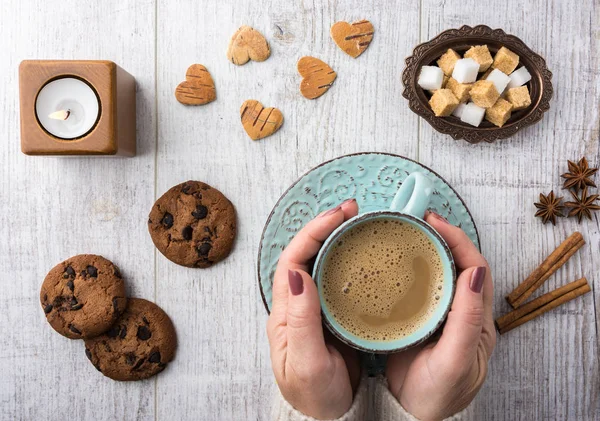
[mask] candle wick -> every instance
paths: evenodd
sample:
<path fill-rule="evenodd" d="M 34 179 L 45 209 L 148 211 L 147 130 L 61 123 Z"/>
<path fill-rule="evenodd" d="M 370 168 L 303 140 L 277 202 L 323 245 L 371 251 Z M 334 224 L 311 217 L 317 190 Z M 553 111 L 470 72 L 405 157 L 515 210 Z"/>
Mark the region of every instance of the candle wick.
<path fill-rule="evenodd" d="M 67 120 L 71 114 L 71 112 L 68 108 L 67 110 L 61 110 L 51 113 L 48 117 L 52 119 L 61 120 Z"/>

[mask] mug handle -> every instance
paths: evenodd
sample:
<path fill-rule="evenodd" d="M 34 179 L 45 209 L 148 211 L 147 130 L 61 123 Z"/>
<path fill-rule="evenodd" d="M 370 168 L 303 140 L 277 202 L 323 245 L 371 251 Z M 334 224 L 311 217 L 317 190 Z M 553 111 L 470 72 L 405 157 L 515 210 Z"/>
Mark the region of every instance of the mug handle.
<path fill-rule="evenodd" d="M 424 174 L 417 172 L 413 172 L 406 178 L 395 195 L 389 210 L 405 213 L 422 219 L 429 204 L 431 195 L 433 191 L 433 186 L 430 180 Z"/>

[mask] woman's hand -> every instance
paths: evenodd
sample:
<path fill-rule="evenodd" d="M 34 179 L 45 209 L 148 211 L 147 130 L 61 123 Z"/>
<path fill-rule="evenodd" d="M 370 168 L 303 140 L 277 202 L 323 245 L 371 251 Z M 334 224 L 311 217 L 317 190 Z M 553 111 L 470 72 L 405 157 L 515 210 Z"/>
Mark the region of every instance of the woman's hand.
<path fill-rule="evenodd" d="M 274 276 L 272 306 L 267 328 L 270 345 L 272 366 L 278 386 L 284 398 L 296 409 L 306 415 L 318 419 L 335 419 L 347 412 L 352 405 L 353 391 L 357 387 L 360 377 L 360 368 L 357 353 L 339 343 L 333 344 L 333 340 L 328 337 L 326 342 L 322 326 L 320 302 L 316 285 L 308 273 L 310 260 L 316 256 L 324 240 L 340 225 L 346 220 L 356 215 L 359 210 L 355 200 L 349 200 L 337 207 L 321 214 L 305 226 L 296 236 L 282 253 Z"/>
<path fill-rule="evenodd" d="M 484 382 L 487 371 L 487 364 L 496 343 L 496 337 L 492 313 L 493 288 L 491 275 L 487 262 L 462 230 L 449 224 L 444 218 L 430 212 L 425 220 L 433 226 L 446 241 L 452 252 L 459 273 L 454 300 L 441 336 L 435 343 L 431 343 L 389 357 L 386 372 L 390 390 L 404 408 L 418 419 L 426 421 L 444 419 L 464 409 L 474 398 Z"/>

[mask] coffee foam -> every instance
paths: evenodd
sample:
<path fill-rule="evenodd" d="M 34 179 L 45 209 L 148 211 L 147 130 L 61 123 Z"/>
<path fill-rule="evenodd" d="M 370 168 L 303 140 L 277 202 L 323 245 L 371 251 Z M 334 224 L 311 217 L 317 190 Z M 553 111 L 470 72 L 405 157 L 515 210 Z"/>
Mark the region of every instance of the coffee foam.
<path fill-rule="evenodd" d="M 369 340 L 382 341 L 399 339 L 415 332 L 429 320 L 435 311 L 443 294 L 443 283 L 444 273 L 442 261 L 434 245 L 426 234 L 409 223 L 388 218 L 378 218 L 361 223 L 342 235 L 333 246 L 325 262 L 321 279 L 324 297 L 329 311 L 337 322 L 354 335 Z M 403 298 L 410 300 L 402 302 Z M 415 307 L 414 311 L 408 309 Z"/>

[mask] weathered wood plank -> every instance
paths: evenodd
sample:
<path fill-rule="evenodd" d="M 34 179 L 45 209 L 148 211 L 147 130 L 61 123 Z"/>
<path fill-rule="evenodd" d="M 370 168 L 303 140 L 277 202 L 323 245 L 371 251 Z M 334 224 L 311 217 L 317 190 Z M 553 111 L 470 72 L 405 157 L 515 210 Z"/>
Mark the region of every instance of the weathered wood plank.
<path fill-rule="evenodd" d="M 582 276 L 587 276 L 595 292 L 572 302 L 500 338 L 492 361 L 487 383 L 475 402 L 479 419 L 502 420 L 564 419 L 600 420 L 600 383 L 598 360 L 598 319 L 594 303 L 600 301 L 600 268 L 595 257 L 600 239 L 598 217 L 579 225 L 574 220 L 560 220 L 556 227 L 542 225 L 534 215 L 533 203 L 541 192 L 560 191 L 562 173 L 566 171 L 566 159 L 578 159 L 585 154 L 594 164 L 599 162 L 599 118 L 597 105 L 600 95 L 599 40 L 596 26 L 598 1 L 577 3 L 556 1 L 512 2 L 445 1 L 423 0 L 422 42 L 446 29 L 483 23 L 495 28 L 499 27 L 519 37 L 535 51 L 545 57 L 552 72 L 555 95 L 549 111 L 540 124 L 524 130 L 513 138 L 496 143 L 473 146 L 438 134 L 425 122 L 421 122 L 420 160 L 446 176 L 464 196 L 480 228 L 483 250 L 494 271 L 496 315 L 506 313 L 509 308 L 503 297 L 523 279 L 571 232 L 579 229 L 589 243 L 535 295 L 541 294 Z"/>
<path fill-rule="evenodd" d="M 0 215 L 0 263 L 3 269 L 0 299 L 0 420 L 62 419 L 153 419 L 155 390 L 153 380 L 132 384 L 114 382 L 98 373 L 88 361 L 81 341 L 71 341 L 55 333 L 46 322 L 39 304 L 39 288 L 48 270 L 63 259 L 78 253 L 99 253 L 121 266 L 130 294 L 153 298 L 154 275 L 152 243 L 147 236 L 145 223 L 154 195 L 155 106 L 154 83 L 154 1 L 124 1 L 83 2 L 72 0 L 56 2 L 10 0 L 0 5 L 0 74 L 4 75 L 0 89 L 0 128 L 4 144 L 0 160 L 2 211 Z M 20 153 L 18 93 L 18 64 L 25 58 L 74 59 L 108 59 L 116 62 L 136 77 L 138 85 L 137 103 L 138 156 L 134 158 L 72 158 L 28 157 Z"/>

